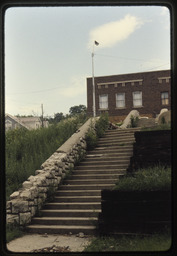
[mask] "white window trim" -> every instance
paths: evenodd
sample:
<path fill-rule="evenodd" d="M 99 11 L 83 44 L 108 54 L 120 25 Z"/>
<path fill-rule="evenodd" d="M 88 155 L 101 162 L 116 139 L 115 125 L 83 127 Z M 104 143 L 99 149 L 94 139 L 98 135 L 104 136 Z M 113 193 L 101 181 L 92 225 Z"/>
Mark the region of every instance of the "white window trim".
<path fill-rule="evenodd" d="M 99 110 L 108 110 L 108 94 L 100 94 L 99 97 Z M 103 103 L 100 101 L 101 97 L 102 97 L 105 96 L 107 97 L 107 101 L 104 101 L 107 103 L 107 107 L 106 108 L 100 107 L 100 103 Z"/>
<path fill-rule="evenodd" d="M 116 96 L 116 109 L 124 109 L 126 107 L 125 103 L 125 93 L 123 92 L 121 93 L 116 93 L 115 98 Z M 118 95 L 122 94 L 124 97 L 124 99 L 120 101 L 123 101 L 124 102 L 124 106 L 120 107 L 119 105 L 118 107 L 118 103 L 119 99 L 118 101 L 117 97 Z"/>
<path fill-rule="evenodd" d="M 143 107 L 142 100 L 142 91 L 134 91 L 133 93 L 132 91 L 133 103 L 133 107 L 135 108 L 139 108 Z M 140 93 L 141 97 L 141 105 L 135 105 L 134 102 L 135 99 L 134 98 L 135 93 Z M 139 98 L 138 100 L 140 100 Z"/>

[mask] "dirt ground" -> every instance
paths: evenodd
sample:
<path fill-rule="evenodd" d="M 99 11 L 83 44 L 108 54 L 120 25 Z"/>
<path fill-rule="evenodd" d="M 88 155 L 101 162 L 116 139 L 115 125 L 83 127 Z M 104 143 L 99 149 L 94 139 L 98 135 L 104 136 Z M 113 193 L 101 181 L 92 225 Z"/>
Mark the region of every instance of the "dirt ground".
<path fill-rule="evenodd" d="M 42 235 L 35 234 L 25 235 L 19 238 L 17 238 L 11 241 L 7 244 L 7 250 L 13 252 L 82 252 L 86 246 L 90 244 L 91 240 L 94 237 L 84 235 L 83 233 L 79 233 L 78 235 L 50 235 L 46 234 Z"/>

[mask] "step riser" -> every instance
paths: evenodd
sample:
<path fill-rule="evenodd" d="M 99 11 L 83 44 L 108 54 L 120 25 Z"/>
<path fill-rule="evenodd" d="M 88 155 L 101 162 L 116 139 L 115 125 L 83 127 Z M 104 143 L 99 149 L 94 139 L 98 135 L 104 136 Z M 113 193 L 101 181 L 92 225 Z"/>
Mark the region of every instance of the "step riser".
<path fill-rule="evenodd" d="M 50 212 L 43 212 L 41 211 L 42 216 L 45 217 L 90 217 L 88 218 L 94 217 L 98 217 L 98 215 L 99 213 L 92 211 L 94 212 L 67 212 L 69 211 L 63 212 L 54 212 L 56 211 Z"/>
<path fill-rule="evenodd" d="M 62 220 L 52 219 L 52 218 L 49 220 L 38 219 L 37 220 L 34 218 L 31 224 L 34 225 L 68 225 L 66 226 L 72 225 L 87 226 L 87 225 L 90 226 L 96 225 L 97 220 L 96 222 L 96 220 L 89 219 L 91 220 L 83 220 L 77 219 L 79 220 L 73 219 L 74 220 L 70 219 L 69 220 L 65 219 L 67 220 Z"/>
<path fill-rule="evenodd" d="M 82 191 L 57 191 L 55 195 L 58 196 L 68 196 L 66 197 L 71 196 L 101 196 L 101 190 L 95 191 L 91 191 L 89 192 L 81 190 Z"/>
<path fill-rule="evenodd" d="M 104 160 L 96 161 L 89 161 L 87 162 L 85 161 L 79 164 L 79 166 L 85 166 L 83 167 L 87 166 L 91 166 L 95 165 L 93 166 L 104 165 L 114 165 L 125 164 L 129 164 L 129 159 L 120 159 L 122 160 L 112 161 L 102 161 Z"/>
<path fill-rule="evenodd" d="M 119 174 L 124 174 L 126 173 L 126 169 L 125 168 L 123 169 L 122 168 L 115 170 L 116 169 L 109 170 L 105 169 L 107 170 L 101 169 L 103 170 L 78 170 L 74 172 L 74 173 L 78 175 L 81 174 L 81 175 L 84 174 L 97 174 L 99 175 L 104 174 L 102 175 L 107 174 L 111 174 L 109 175 L 113 174 L 117 174 L 121 175 Z"/>
<path fill-rule="evenodd" d="M 46 209 L 56 209 L 54 210 L 61 209 L 73 209 L 71 210 L 75 209 L 80 210 L 78 209 L 83 209 L 87 210 L 88 209 L 92 210 L 97 209 L 101 209 L 101 204 L 97 203 L 98 204 L 74 204 L 76 205 L 70 204 L 58 204 L 58 206 L 56 202 L 56 204 L 52 203 L 54 204 L 49 204 L 51 205 L 47 204 L 45 208 Z"/>
<path fill-rule="evenodd" d="M 99 184 L 97 183 L 101 184 L 105 184 L 105 180 L 96 180 L 92 179 L 94 180 L 67 180 L 65 184 L 68 185 L 66 184 L 73 185 L 80 185 L 95 184 Z M 106 181 L 107 184 L 112 184 L 116 183 L 117 179 L 112 179 L 114 180 L 109 179 L 107 180 Z"/>
<path fill-rule="evenodd" d="M 133 144 L 134 142 L 129 141 L 127 142 L 119 142 L 105 143 L 106 142 L 100 143 L 96 146 L 99 147 L 108 147 L 106 148 L 111 147 L 115 146 L 116 148 L 116 146 L 124 148 L 122 147 L 127 146 L 133 146 Z"/>
<path fill-rule="evenodd" d="M 99 170 L 106 169 L 108 170 L 113 169 L 115 170 L 124 169 L 128 167 L 129 163 L 126 164 L 108 165 L 109 166 L 105 165 L 98 166 L 100 165 L 91 166 L 87 165 L 89 166 L 77 166 L 77 169 L 75 170 Z"/>
<path fill-rule="evenodd" d="M 78 198 L 80 197 L 76 198 L 62 197 L 55 197 L 54 200 L 54 202 L 99 202 L 101 201 L 101 197 L 97 198 L 88 198 L 90 197 L 86 198 Z"/>
<path fill-rule="evenodd" d="M 85 158 L 81 164 L 83 163 L 92 162 L 106 161 L 108 162 L 112 161 L 111 162 L 122 160 L 126 161 L 129 160 L 130 156 L 130 154 L 122 155 L 118 154 L 113 156 L 109 156 L 105 154 L 102 154 L 102 156 L 93 157 L 89 157 Z"/>
<path fill-rule="evenodd" d="M 44 233 L 51 234 L 68 234 L 72 233 L 73 234 L 77 234 L 81 232 L 85 233 L 83 234 L 91 235 L 95 234 L 95 231 L 96 227 L 93 229 L 85 228 L 79 227 L 79 230 L 78 228 L 74 228 L 70 227 L 66 228 L 62 227 L 58 228 L 54 227 L 56 228 L 48 227 L 44 228 L 36 227 L 32 227 L 28 226 L 27 229 L 28 232 L 31 233 L 46 234 Z"/>
<path fill-rule="evenodd" d="M 109 175 L 101 174 L 97 174 L 95 175 L 82 175 L 84 176 L 80 175 L 72 175 L 70 179 L 72 180 L 76 180 L 81 179 L 79 180 L 92 179 L 96 179 L 98 183 L 99 181 L 99 179 L 107 179 L 105 180 L 110 179 L 118 179 L 120 175 L 121 174 L 107 174 Z"/>
<path fill-rule="evenodd" d="M 88 152 L 88 154 L 102 154 L 109 153 L 107 154 L 116 153 L 120 153 L 118 152 L 123 153 L 123 152 L 128 153 L 132 153 L 133 151 L 133 147 L 132 145 L 128 147 L 126 146 L 122 146 L 112 147 L 108 148 L 110 147 L 101 147 L 101 146 L 94 149 L 96 150 Z"/>
<path fill-rule="evenodd" d="M 131 142 L 135 141 L 135 137 L 133 136 L 125 136 L 127 137 L 123 136 L 119 136 L 121 137 L 113 136 L 115 137 L 106 137 L 100 138 L 98 143 L 101 144 L 99 143 L 105 142 L 109 142 L 107 143 L 111 142 L 115 142 L 113 141 L 119 142 L 123 142 L 123 141 L 127 142 L 128 141 L 133 141 Z"/>
<path fill-rule="evenodd" d="M 62 190 L 97 190 L 108 189 L 112 189 L 113 186 L 114 188 L 114 184 L 110 185 L 112 184 L 105 185 L 105 184 L 101 185 L 79 185 L 81 186 L 75 185 L 76 186 L 72 185 L 61 185 L 60 188 Z"/>

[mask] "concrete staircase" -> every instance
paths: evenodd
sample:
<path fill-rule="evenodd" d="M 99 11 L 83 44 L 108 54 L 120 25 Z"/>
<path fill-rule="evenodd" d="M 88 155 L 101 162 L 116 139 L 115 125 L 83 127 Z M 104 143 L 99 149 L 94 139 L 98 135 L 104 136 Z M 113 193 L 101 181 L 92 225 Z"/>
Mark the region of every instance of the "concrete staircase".
<path fill-rule="evenodd" d="M 129 160 L 132 155 L 134 138 L 134 132 L 139 128 L 129 128 L 131 129 L 119 130 L 108 130 L 103 138 L 100 138 L 97 147 L 93 150 L 88 152 L 86 157 L 74 170 L 70 178 L 66 180 L 64 184 L 59 186 L 59 189 L 56 193 L 53 202 L 47 203 L 41 211 L 40 213 L 41 217 L 34 217 L 32 221 L 31 225 L 27 226 L 27 230 L 32 233 L 40 233 L 75 234 L 82 232 L 85 234 L 94 234 L 96 230 L 97 220 L 98 213 L 101 211 L 101 189 L 112 189 L 121 175 L 124 175 L 129 164 Z"/>
<path fill-rule="evenodd" d="M 155 118 L 143 118 L 143 117 L 139 119 L 138 122 L 137 126 L 140 127 L 153 127 L 157 125 L 156 121 L 155 123 Z"/>

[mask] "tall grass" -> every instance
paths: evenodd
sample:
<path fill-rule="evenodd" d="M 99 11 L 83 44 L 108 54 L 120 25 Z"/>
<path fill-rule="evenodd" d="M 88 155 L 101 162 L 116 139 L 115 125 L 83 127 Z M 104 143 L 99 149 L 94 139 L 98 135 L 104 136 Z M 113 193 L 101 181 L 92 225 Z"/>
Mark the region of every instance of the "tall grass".
<path fill-rule="evenodd" d="M 161 190 L 165 191 L 171 189 L 171 175 L 172 175 L 170 167 L 166 168 L 165 167 L 160 165 L 156 165 L 148 168 L 143 169 L 139 169 L 139 170 L 130 174 L 124 175 L 121 179 L 117 181 L 115 186 L 114 189 L 122 191 L 152 191 Z"/>
<path fill-rule="evenodd" d="M 82 120 L 78 117 L 72 118 L 60 122 L 47 128 L 43 128 L 36 130 L 31 130 L 21 129 L 13 130 L 6 132 L 6 140 L 5 144 L 6 158 L 6 199 L 8 199 L 10 194 L 16 190 L 18 190 L 23 182 L 31 175 L 34 175 L 35 170 L 39 169 L 42 163 L 56 151 L 56 149 L 62 145 L 79 127 L 84 120 Z"/>

